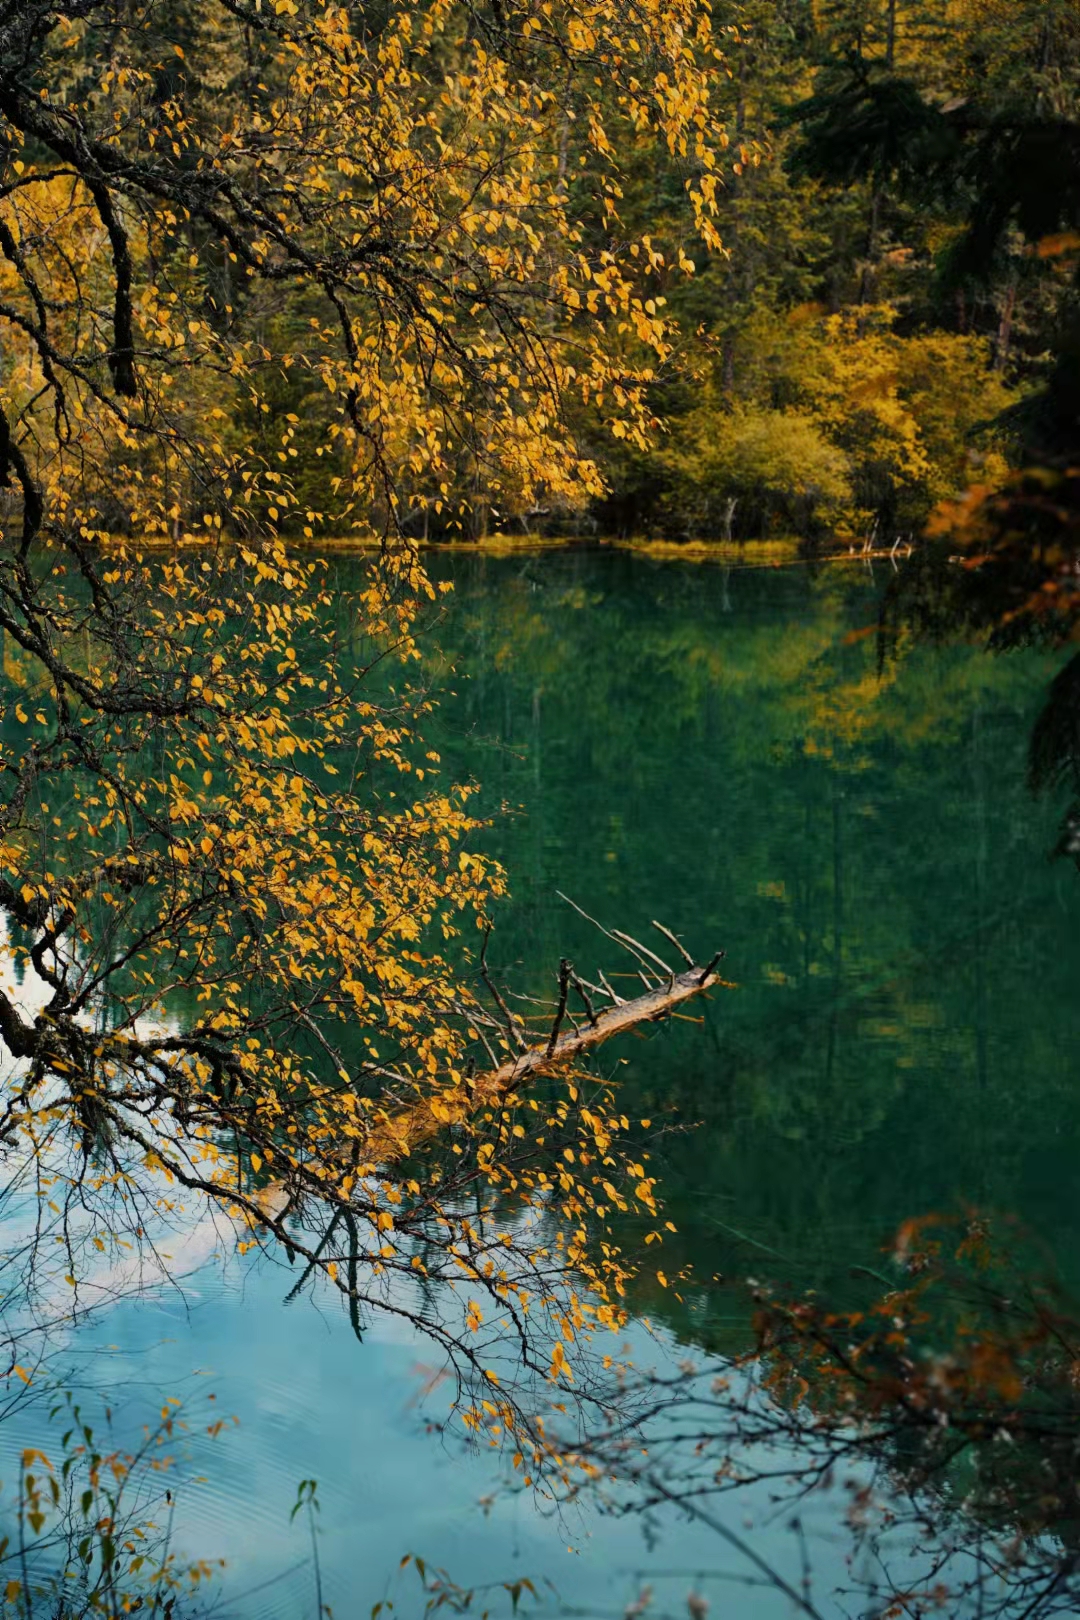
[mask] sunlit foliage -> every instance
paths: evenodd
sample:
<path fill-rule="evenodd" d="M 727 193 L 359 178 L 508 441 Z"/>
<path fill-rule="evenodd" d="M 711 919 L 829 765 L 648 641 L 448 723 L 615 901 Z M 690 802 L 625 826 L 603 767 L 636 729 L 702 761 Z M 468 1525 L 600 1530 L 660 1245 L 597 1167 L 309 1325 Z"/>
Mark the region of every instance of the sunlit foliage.
<path fill-rule="evenodd" d="M 812 546 L 850 537 L 893 541 L 920 532 L 935 503 L 977 483 L 990 485 L 1023 460 L 1024 429 L 1059 355 L 1076 371 L 1077 233 L 1080 215 L 1076 85 L 1079 44 L 1075 5 L 970 3 L 963 0 L 748 1 L 740 7 L 725 104 L 737 154 L 717 208 L 725 252 L 699 253 L 692 282 L 670 278 L 665 292 L 683 324 L 683 344 L 659 375 L 653 398 L 668 430 L 660 455 L 624 454 L 610 464 L 614 495 L 601 511 L 622 532 L 660 530 L 675 539 L 795 534 Z M 642 163 L 627 183 L 628 205 L 661 242 L 679 242 L 681 223 L 664 178 Z M 849 458 L 843 489 L 835 449 Z M 770 459 L 760 446 L 772 436 L 778 448 Z"/>
<path fill-rule="evenodd" d="M 44 478 L 51 522 L 145 537 L 291 519 L 309 533 L 325 518 L 361 532 L 405 521 L 413 504 L 519 511 L 543 498 L 573 505 L 600 491 L 600 474 L 566 430 L 567 399 L 587 402 L 615 434 L 643 445 L 650 417 L 643 392 L 669 342 L 648 278 L 663 262 L 646 237 L 628 240 L 619 223 L 619 146 L 647 135 L 681 171 L 688 216 L 711 243 L 723 136 L 712 101 L 722 55 L 706 9 L 683 0 L 650 0 L 638 7 L 541 3 L 479 11 L 449 0 L 368 15 L 314 0 L 269 6 L 50 5 L 36 0 L 12 23 L 3 111 L 6 173 L 0 200 L 8 369 L 3 399 L 16 477 Z M 318 504 L 298 510 L 292 475 L 300 443 L 306 462 L 325 458 Z"/>

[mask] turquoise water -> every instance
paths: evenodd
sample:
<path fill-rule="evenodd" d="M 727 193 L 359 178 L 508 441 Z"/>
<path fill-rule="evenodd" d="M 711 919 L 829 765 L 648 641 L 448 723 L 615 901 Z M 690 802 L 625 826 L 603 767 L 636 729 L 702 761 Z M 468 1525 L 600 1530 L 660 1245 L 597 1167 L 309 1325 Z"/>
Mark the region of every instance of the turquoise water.
<path fill-rule="evenodd" d="M 428 636 L 427 678 L 445 693 L 435 730 L 447 777 L 478 777 L 492 822 L 481 841 L 506 864 L 512 888 L 490 948 L 504 983 L 548 995 L 560 955 L 584 971 L 622 967 L 610 944 L 558 895 L 664 951 L 653 918 L 680 932 L 697 960 L 722 947 L 731 988 L 715 994 L 699 1021 L 665 1026 L 601 1056 L 624 1085 L 627 1111 L 652 1119 L 647 1145 L 677 1231 L 664 1248 L 668 1272 L 688 1263 L 700 1280 L 753 1273 L 787 1286 L 841 1289 L 853 1266 L 880 1266 L 882 1244 L 907 1215 L 975 1206 L 1020 1215 L 1067 1279 L 1080 1285 L 1080 1091 L 1077 1086 L 1080 881 L 1074 867 L 1049 859 L 1061 806 L 1033 799 L 1025 781 L 1028 735 L 1058 661 L 1038 652 L 993 659 L 970 647 L 914 648 L 880 671 L 874 628 L 882 578 L 854 568 L 739 571 L 588 550 L 520 558 L 437 556 L 432 569 L 457 587 Z M 98 1349 L 111 1343 L 117 1432 L 132 1432 L 167 1392 L 191 1401 L 190 1466 L 206 1480 L 178 1491 L 176 1536 L 189 1551 L 229 1562 L 217 1586 L 222 1614 L 315 1616 L 314 1575 L 307 1519 L 289 1517 L 301 1478 L 319 1481 L 318 1550 L 325 1600 L 343 1620 L 390 1596 L 403 1614 L 423 1612 L 416 1576 L 397 1562 L 417 1553 L 466 1584 L 529 1578 L 553 1583 L 565 1607 L 619 1615 L 644 1578 L 656 1587 L 655 1614 L 680 1611 L 692 1576 L 720 1614 L 770 1617 L 790 1610 L 708 1531 L 668 1522 L 650 1549 L 637 1519 L 551 1518 L 530 1498 L 495 1495 L 499 1469 L 489 1457 L 463 1455 L 443 1433 L 440 1389 L 420 1402 L 429 1348 L 383 1321 L 358 1346 L 332 1300 L 283 1302 L 293 1280 L 286 1267 L 223 1257 L 231 1237 L 205 1225 L 177 1255 L 195 1273 L 182 1291 L 114 1307 L 76 1345 L 99 1382 Z M 646 1272 L 631 1305 L 659 1325 L 656 1341 L 631 1328 L 637 1360 L 681 1354 L 686 1343 L 728 1353 L 750 1342 L 742 1296 L 691 1284 L 681 1305 Z M 796 1567 L 791 1534 L 758 1493 L 732 1506 L 733 1519 L 780 1568 Z M 817 1508 L 819 1579 L 843 1567 L 835 1503 Z M 240 1420 L 212 1443 L 200 1436 L 211 1390 L 217 1410 Z M 335 562 L 344 587 L 360 565 Z"/>
<path fill-rule="evenodd" d="M 448 769 L 477 774 L 492 808 L 502 799 L 523 813 L 498 820 L 487 840 L 513 877 L 497 956 L 538 981 L 565 953 L 587 968 L 612 954 L 555 893 L 644 940 L 655 917 L 681 933 L 698 959 L 723 946 L 733 990 L 714 996 L 703 1028 L 679 1027 L 622 1053 L 635 1106 L 676 1128 L 653 1144 L 685 1256 L 706 1271 L 747 1266 L 755 1253 L 803 1284 L 823 1282 L 873 1254 L 906 1215 L 973 1205 L 1018 1214 L 1048 1239 L 1072 1276 L 1079 1219 L 1080 887 L 1073 865 L 1051 859 L 1061 805 L 1032 798 L 1025 773 L 1030 730 L 1060 658 L 1032 652 L 993 658 L 971 647 L 917 647 L 880 672 L 875 627 L 883 575 L 855 568 L 730 571 L 599 553 L 452 564 L 458 591 L 441 639 L 462 672 L 444 716 Z"/>

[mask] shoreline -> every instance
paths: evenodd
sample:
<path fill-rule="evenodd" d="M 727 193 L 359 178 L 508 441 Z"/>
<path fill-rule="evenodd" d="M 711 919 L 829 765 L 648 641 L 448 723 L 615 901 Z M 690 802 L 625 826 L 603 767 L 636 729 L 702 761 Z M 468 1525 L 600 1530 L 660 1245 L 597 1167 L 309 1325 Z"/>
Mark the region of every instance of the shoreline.
<path fill-rule="evenodd" d="M 498 558 L 539 555 L 548 552 L 615 551 L 663 562 L 717 563 L 737 568 L 768 568 L 840 562 L 865 563 L 910 555 L 910 544 L 895 552 L 891 547 L 864 549 L 840 542 L 807 555 L 799 538 L 737 542 L 645 540 L 602 537 L 539 537 L 519 536 L 470 541 L 409 540 L 418 553 L 467 555 Z M 281 542 L 289 551 L 310 555 L 341 556 L 376 554 L 382 549 L 382 541 L 355 536 L 330 536 L 320 539 L 284 537 Z M 101 543 L 104 551 L 125 546 L 138 552 L 156 554 L 207 550 L 207 537 L 192 533 L 175 538 L 155 537 L 136 542 L 115 537 Z M 219 537 L 214 544 L 239 545 L 239 539 Z"/>

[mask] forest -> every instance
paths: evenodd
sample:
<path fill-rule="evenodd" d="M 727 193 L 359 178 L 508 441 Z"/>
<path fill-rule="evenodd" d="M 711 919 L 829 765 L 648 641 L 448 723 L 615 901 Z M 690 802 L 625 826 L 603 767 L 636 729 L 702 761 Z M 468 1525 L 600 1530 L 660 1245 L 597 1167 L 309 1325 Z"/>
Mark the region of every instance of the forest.
<path fill-rule="evenodd" d="M 1080 698 L 1080 10 L 1069 0 L 0 0 L 0 1611 L 20 1620 L 479 1613 L 896 1620 L 937 1614 L 1039 1620 L 1080 1603 L 1075 1477 L 1080 1320 L 1075 1244 Z"/>
<path fill-rule="evenodd" d="M 633 455 L 608 471 L 612 493 L 600 523 L 683 538 L 793 534 L 810 543 L 915 540 L 939 505 L 972 486 L 995 487 L 1008 468 L 1072 453 L 1076 423 L 1077 18 L 1070 5 L 820 2 L 743 6 L 733 16 L 724 119 L 737 155 L 720 193 L 716 220 L 724 251 L 703 258 L 689 283 L 676 277 L 665 289 L 682 336 L 655 388 L 664 433 L 653 460 Z M 626 186 L 634 217 L 677 254 L 663 189 L 646 173 Z"/>
<path fill-rule="evenodd" d="M 109 103 L 137 72 L 155 110 L 146 154 L 177 147 L 168 195 L 180 211 L 171 233 L 146 246 L 169 277 L 130 319 L 187 351 L 186 412 L 220 424 L 219 454 L 245 448 L 278 483 L 248 490 L 244 509 L 290 536 L 364 534 L 386 522 L 392 471 L 394 521 L 413 539 L 559 533 L 693 539 L 795 537 L 810 546 L 912 540 L 942 501 L 1000 483 L 1007 469 L 1067 456 L 1075 429 L 1078 40 L 1074 7 L 1042 0 L 773 0 L 709 11 L 710 41 L 694 83 L 673 81 L 658 128 L 645 109 L 647 77 L 575 82 L 542 114 L 557 190 L 541 198 L 519 151 L 508 191 L 484 200 L 382 189 L 350 201 L 351 223 L 430 259 L 423 298 L 443 300 L 449 377 L 439 377 L 433 338 L 409 329 L 420 313 L 394 275 L 365 289 L 380 317 L 379 356 L 399 348 L 409 365 L 392 378 L 359 352 L 350 361 L 383 426 L 367 441 L 366 498 L 357 498 L 358 457 L 329 374 L 327 315 L 311 285 L 316 263 L 262 274 L 250 252 L 188 207 L 182 174 L 199 173 L 205 114 L 263 126 L 280 85 L 232 10 L 174 0 L 151 9 L 132 64 L 111 67 L 94 8 L 72 10 L 61 82 Z M 545 278 L 558 307 L 560 367 L 548 399 L 532 395 L 511 366 L 482 378 L 476 331 L 452 330 L 487 313 L 495 344 L 509 341 L 523 309 L 489 301 L 520 248 L 495 244 L 522 231 L 520 274 Z M 229 497 L 199 487 L 179 468 L 155 523 L 176 536 L 228 515 Z M 37 216 L 56 210 L 72 240 L 87 223 L 57 178 L 21 197 Z M 431 112 L 419 78 L 401 98 L 400 116 L 460 125 L 477 107 Z M 453 420 L 429 413 L 457 383 L 455 363 L 475 372 L 477 393 Z M 443 251 L 482 294 L 467 315 L 438 269 Z M 131 524 L 116 477 L 93 521 L 111 532 Z M 358 156 L 330 143 L 311 157 L 328 174 L 351 173 Z M 505 439 L 511 406 L 544 448 L 533 456 Z M 563 232 L 569 262 L 554 269 L 539 248 L 548 231 Z M 284 184 L 286 199 L 328 182 L 298 168 Z M 619 129 L 618 161 L 592 135 L 606 117 Z M 550 459 L 560 433 L 577 441 L 573 468 Z M 427 48 L 406 29 L 396 46 L 403 61 Z M 11 258 L 4 269 L 12 296 L 30 297 Z M 474 95 L 497 96 L 498 73 Z M 597 330 L 578 353 L 586 316 Z M 389 18 L 365 21 L 383 40 Z"/>

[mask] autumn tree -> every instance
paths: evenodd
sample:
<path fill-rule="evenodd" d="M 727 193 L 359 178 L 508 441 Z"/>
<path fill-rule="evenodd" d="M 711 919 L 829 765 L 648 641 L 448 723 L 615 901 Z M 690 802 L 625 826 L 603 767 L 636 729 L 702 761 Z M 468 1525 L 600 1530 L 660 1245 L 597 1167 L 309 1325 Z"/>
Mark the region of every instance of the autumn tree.
<path fill-rule="evenodd" d="M 407 1316 L 445 1347 L 465 1388 L 497 1401 L 504 1435 L 529 1424 L 523 1403 L 497 1390 L 499 1346 L 509 1328 L 525 1369 L 566 1382 L 579 1336 L 618 1318 L 623 1266 L 601 1229 L 609 1211 L 629 1202 L 655 1213 L 654 1178 L 618 1145 L 629 1127 L 605 1085 L 566 1077 L 575 1053 L 637 1018 L 657 1016 L 716 981 L 630 942 L 651 987 L 638 1008 L 563 966 L 542 1032 L 511 1013 L 480 948 L 504 877 L 473 851 L 469 791 L 442 784 L 422 734 L 426 699 L 409 683 L 422 621 L 436 597 L 406 539 L 411 506 L 429 504 L 464 527 L 546 499 L 578 504 L 601 486 L 570 430 L 570 403 L 589 406 L 616 436 L 644 443 L 649 377 L 671 340 L 649 286 L 661 256 L 618 230 L 619 146 L 647 130 L 681 169 L 688 219 L 711 241 L 722 129 L 712 97 L 722 57 L 705 8 L 687 1 L 391 6 L 375 14 L 318 0 L 226 0 L 198 6 L 131 0 L 12 1 L 0 7 L 1 626 L 7 699 L 0 743 L 0 892 L 18 987 L 0 992 L 0 1036 L 7 1059 L 0 1132 L 12 1183 L 43 1212 L 25 1262 L 20 1310 L 62 1285 L 85 1303 L 87 1258 L 123 1239 L 141 1243 L 206 1200 L 238 1222 L 244 1245 L 275 1237 L 291 1260 L 340 1289 L 358 1334 L 371 1308 Z M 323 564 L 285 548 L 284 527 L 313 539 L 327 522 L 383 543 L 366 588 L 348 602 L 333 593 Z"/>
<path fill-rule="evenodd" d="M 872 534 L 891 542 L 920 532 L 935 502 L 1019 464 L 1033 395 L 1043 389 L 1055 356 L 1056 415 L 1076 369 L 1076 7 L 1063 3 L 999 5 L 992 0 L 831 0 L 773 5 L 748 1 L 730 9 L 729 80 L 724 91 L 732 157 L 716 208 L 724 252 L 696 252 L 693 278 L 670 278 L 663 291 L 681 322 L 683 341 L 657 376 L 651 398 L 666 427 L 660 454 L 596 452 L 616 491 L 597 511 L 613 526 L 709 539 L 723 534 L 730 518 L 736 540 L 777 528 L 807 542 Z M 665 246 L 679 241 L 680 215 L 668 210 L 662 169 L 644 162 L 626 179 L 627 206 Z M 839 331 L 835 373 L 872 372 L 870 411 L 859 412 L 853 385 L 849 420 L 841 426 L 833 385 L 824 412 L 814 404 Z M 840 499 L 835 453 L 855 446 L 847 500 Z M 764 483 L 757 445 L 777 425 L 778 454 Z M 724 447 L 710 471 L 700 455 L 702 445 Z M 878 433 L 889 411 L 904 429 Z M 892 331 L 881 343 L 885 313 Z"/>

